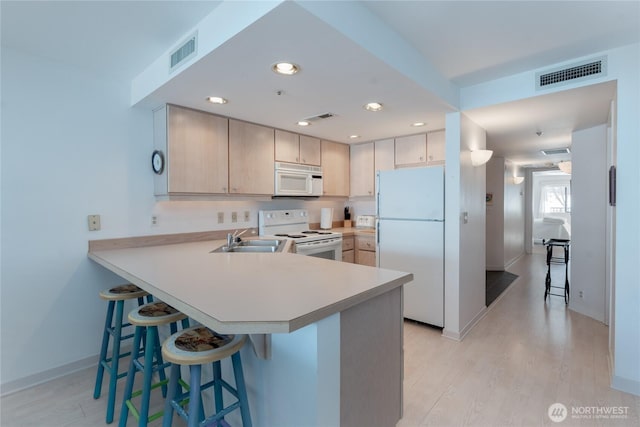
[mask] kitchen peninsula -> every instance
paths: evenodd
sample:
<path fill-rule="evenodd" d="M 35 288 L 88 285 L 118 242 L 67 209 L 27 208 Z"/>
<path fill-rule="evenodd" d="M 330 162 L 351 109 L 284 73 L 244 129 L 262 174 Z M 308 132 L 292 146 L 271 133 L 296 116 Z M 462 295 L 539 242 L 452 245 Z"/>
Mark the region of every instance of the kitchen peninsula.
<path fill-rule="evenodd" d="M 281 253 L 210 253 L 226 242 L 202 234 L 180 243 L 182 237 L 154 237 L 92 241 L 89 246 L 89 258 L 128 281 L 137 285 L 203 324 L 222 333 L 268 334 L 268 359 L 257 357 L 251 346 L 245 346 L 242 353 L 254 425 L 303 426 L 354 426 L 369 425 L 394 426 L 402 416 L 403 340 L 402 285 L 413 279 L 411 274 L 292 254 L 285 250 Z"/>

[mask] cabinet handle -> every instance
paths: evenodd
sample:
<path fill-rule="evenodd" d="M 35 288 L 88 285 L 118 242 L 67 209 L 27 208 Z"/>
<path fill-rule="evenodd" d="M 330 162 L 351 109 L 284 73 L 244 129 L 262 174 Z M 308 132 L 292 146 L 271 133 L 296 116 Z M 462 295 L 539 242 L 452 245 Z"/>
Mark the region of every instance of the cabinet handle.
<path fill-rule="evenodd" d="M 306 161 L 303 157 L 302 162 L 302 163 L 306 163 Z"/>
<path fill-rule="evenodd" d="M 422 161 L 423 161 L 423 156 L 420 156 L 419 160 Z"/>
<path fill-rule="evenodd" d="M 297 162 L 299 162 L 299 157 L 296 157 L 295 160 Z"/>
<path fill-rule="evenodd" d="M 227 191 L 227 187 L 222 187 L 222 191 L 225 192 Z"/>

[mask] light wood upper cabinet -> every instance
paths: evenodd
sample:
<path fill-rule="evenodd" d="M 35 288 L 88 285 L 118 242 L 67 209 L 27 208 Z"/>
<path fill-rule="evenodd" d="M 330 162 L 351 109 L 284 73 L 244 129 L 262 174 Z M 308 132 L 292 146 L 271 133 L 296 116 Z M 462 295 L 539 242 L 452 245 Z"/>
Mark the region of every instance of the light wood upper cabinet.
<path fill-rule="evenodd" d="M 275 130 L 275 160 L 283 162 L 306 164 L 319 166 L 321 161 L 321 145 L 319 139 L 307 136 L 281 130 Z"/>
<path fill-rule="evenodd" d="M 427 162 L 430 164 L 444 164 L 446 156 L 445 153 L 446 142 L 445 135 L 445 131 L 444 130 L 440 131 L 427 133 Z"/>
<path fill-rule="evenodd" d="M 321 163 L 323 167 L 323 194 L 327 196 L 348 196 L 350 188 L 349 179 L 350 172 L 349 169 L 349 145 L 322 140 L 321 145 Z"/>
<path fill-rule="evenodd" d="M 210 114 L 173 105 L 168 105 L 154 112 L 154 146 L 165 154 L 166 172 L 155 176 L 155 195 L 180 194 L 213 194 L 228 193 L 228 119 Z"/>
<path fill-rule="evenodd" d="M 419 135 L 414 135 L 395 138 L 395 166 L 401 166 L 423 164 L 427 162 L 427 141 L 426 134 L 421 134 Z"/>
<path fill-rule="evenodd" d="M 383 140 L 375 141 L 374 147 L 375 155 L 374 163 L 375 171 L 386 170 L 393 170 L 395 167 L 395 146 L 394 139 L 387 139 Z"/>
<path fill-rule="evenodd" d="M 374 142 L 364 144 L 350 145 L 350 197 L 374 196 L 374 184 L 375 180 L 374 165 Z"/>
<path fill-rule="evenodd" d="M 229 188 L 231 193 L 272 195 L 274 191 L 274 129 L 258 125 L 229 119 Z"/>
<path fill-rule="evenodd" d="M 275 161 L 294 163 L 299 163 L 299 135 L 294 133 L 281 130 L 275 130 Z"/>
<path fill-rule="evenodd" d="M 304 135 L 300 135 L 300 163 L 319 166 L 321 165 L 321 143 L 320 139 L 319 139 Z"/>

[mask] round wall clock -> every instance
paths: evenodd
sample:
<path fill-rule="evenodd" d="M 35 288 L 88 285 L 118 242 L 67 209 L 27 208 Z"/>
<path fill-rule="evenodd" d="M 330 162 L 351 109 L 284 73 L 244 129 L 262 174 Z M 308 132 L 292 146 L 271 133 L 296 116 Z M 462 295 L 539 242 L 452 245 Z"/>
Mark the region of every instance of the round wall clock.
<path fill-rule="evenodd" d="M 162 174 L 162 173 L 164 169 L 164 157 L 163 152 L 159 150 L 155 150 L 152 154 L 151 162 L 154 173 L 158 174 Z"/>

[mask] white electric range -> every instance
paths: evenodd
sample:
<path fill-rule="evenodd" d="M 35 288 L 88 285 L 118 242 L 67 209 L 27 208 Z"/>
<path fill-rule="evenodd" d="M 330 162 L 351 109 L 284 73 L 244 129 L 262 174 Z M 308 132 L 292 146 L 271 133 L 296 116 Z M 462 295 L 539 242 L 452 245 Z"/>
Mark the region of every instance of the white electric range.
<path fill-rule="evenodd" d="M 334 232 L 326 230 L 309 230 L 309 218 L 307 209 L 292 209 L 290 210 L 261 210 L 258 217 L 259 235 L 277 238 L 286 238 L 294 240 L 296 253 L 311 256 L 341 261 L 342 259 L 342 233 Z"/>

